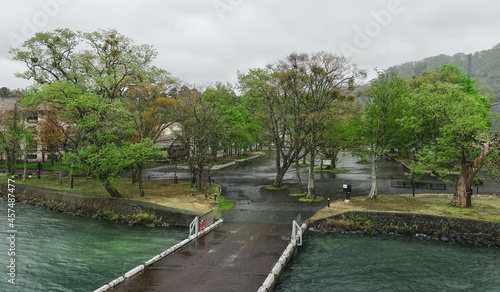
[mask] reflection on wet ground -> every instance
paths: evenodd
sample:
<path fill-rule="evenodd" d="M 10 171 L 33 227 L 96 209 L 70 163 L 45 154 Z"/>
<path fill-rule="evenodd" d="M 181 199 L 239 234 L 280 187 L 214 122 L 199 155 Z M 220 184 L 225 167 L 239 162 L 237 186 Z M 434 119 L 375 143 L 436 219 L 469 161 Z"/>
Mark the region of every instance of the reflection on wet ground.
<path fill-rule="evenodd" d="M 211 171 L 207 174 L 222 186 L 224 195 L 228 199 L 236 200 L 235 208 L 223 212 L 224 219 L 229 221 L 289 223 L 298 213 L 302 213 L 302 218 L 308 218 L 321 208 L 326 205 L 326 197 L 333 201 L 346 198 L 342 188 L 343 184 L 349 184 L 352 188 L 351 196 L 366 196 L 371 188 L 371 169 L 369 164 L 362 164 L 356 163 L 360 158 L 346 153 L 340 153 L 337 168 L 347 168 L 349 172 L 336 174 L 324 172 L 315 174 L 315 185 L 316 195 L 324 197 L 324 201 L 316 203 L 307 203 L 299 202 L 297 198 L 288 195 L 298 191 L 298 187 L 295 170 L 292 168 L 285 174 L 284 183 L 290 187 L 286 190 L 276 191 L 264 189 L 273 182 L 275 175 L 274 160 L 267 156 L 262 156 L 256 159 L 238 163 L 220 170 Z M 406 168 L 398 162 L 392 160 L 388 160 L 381 163 L 377 171 L 378 194 L 410 194 L 412 189 L 391 188 L 390 180 L 408 180 L 405 176 Z M 144 177 L 149 176 L 153 179 L 162 179 L 173 180 L 175 167 L 170 165 L 144 170 Z M 307 188 L 308 168 L 302 167 L 300 172 L 304 190 Z M 189 180 L 189 173 L 185 170 L 177 170 L 177 176 L 183 180 Z M 441 193 L 453 193 L 454 182 L 449 182 L 445 191 L 431 191 Z M 424 181 L 431 182 L 437 182 L 435 178 L 427 177 Z M 428 193 L 429 190 L 416 189 L 416 193 Z M 481 187 L 482 192 L 488 192 L 487 188 Z M 492 193 L 496 186 L 490 185 Z"/>

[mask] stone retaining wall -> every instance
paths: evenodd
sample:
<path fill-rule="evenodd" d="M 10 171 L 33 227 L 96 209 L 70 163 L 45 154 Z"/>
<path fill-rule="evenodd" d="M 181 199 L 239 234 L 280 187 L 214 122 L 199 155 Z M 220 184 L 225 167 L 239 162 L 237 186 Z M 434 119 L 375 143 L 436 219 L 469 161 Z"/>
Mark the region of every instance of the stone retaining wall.
<path fill-rule="evenodd" d="M 342 233 L 351 232 L 361 232 L 373 234 L 394 234 L 420 237 L 439 240 L 446 242 L 455 242 L 460 244 L 490 247 L 500 247 L 500 223 L 494 222 L 437 216 L 402 213 L 366 212 L 346 212 L 337 214 L 327 218 L 320 219 L 310 222 L 309 227 L 309 231 L 330 232 L 338 232 Z"/>
<path fill-rule="evenodd" d="M 16 184 L 16 200 L 21 202 L 25 201 L 34 204 L 33 202 L 38 200 L 49 201 L 54 201 L 66 207 L 58 211 L 70 213 L 81 216 L 94 217 L 102 215 L 102 212 L 107 211 L 118 214 L 131 215 L 142 213 L 155 214 L 155 218 L 163 218 L 163 223 L 174 226 L 189 226 L 193 219 L 201 214 L 189 211 L 166 207 L 150 203 L 107 197 L 96 197 L 53 190 L 38 187 Z M 0 192 L 4 197 L 7 193 L 7 183 L 0 183 Z"/>

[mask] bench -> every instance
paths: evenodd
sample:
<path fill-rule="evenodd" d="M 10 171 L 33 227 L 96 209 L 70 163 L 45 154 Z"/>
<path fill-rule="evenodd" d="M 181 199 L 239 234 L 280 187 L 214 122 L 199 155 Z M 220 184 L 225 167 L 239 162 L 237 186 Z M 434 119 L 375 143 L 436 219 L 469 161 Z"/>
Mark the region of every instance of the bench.
<path fill-rule="evenodd" d="M 415 182 L 414 184 L 416 189 L 420 189 L 439 190 L 446 190 L 446 184 L 442 183 L 435 183 L 419 182 Z M 411 181 L 391 181 L 391 187 L 396 188 L 413 188 L 413 185 Z"/>

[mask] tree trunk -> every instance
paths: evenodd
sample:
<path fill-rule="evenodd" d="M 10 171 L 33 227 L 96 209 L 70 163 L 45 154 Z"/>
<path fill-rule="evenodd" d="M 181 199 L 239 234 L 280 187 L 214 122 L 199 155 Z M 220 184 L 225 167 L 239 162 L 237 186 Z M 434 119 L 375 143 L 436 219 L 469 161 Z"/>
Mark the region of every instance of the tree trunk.
<path fill-rule="evenodd" d="M 477 171 L 474 171 L 473 167 L 469 164 L 461 166 L 462 168 L 459 179 L 456 184 L 452 200 L 451 200 L 450 204 L 457 207 L 464 208 L 471 208 L 471 190 L 473 179 Z"/>
<path fill-rule="evenodd" d="M 10 149 L 7 149 L 6 152 L 6 165 L 7 173 L 10 174 L 15 174 L 15 162 L 14 151 Z"/>
<path fill-rule="evenodd" d="M 198 183 L 197 181 L 198 188 L 197 186 L 198 190 L 200 190 L 201 192 L 202 188 L 202 180 L 203 176 L 202 178 L 203 173 L 201 169 L 201 167 L 198 171 Z"/>
<path fill-rule="evenodd" d="M 456 185 L 452 200 L 451 200 L 450 204 L 454 206 L 463 208 L 467 208 L 471 207 L 471 200 L 472 190 L 471 190 L 473 179 L 476 174 L 482 166 L 491 152 L 493 151 L 494 145 L 498 145 L 496 141 L 489 141 L 484 143 L 480 153 L 476 157 L 473 161 L 466 161 L 462 163 L 462 167 L 459 179 Z"/>
<path fill-rule="evenodd" d="M 64 183 L 62 181 L 62 161 L 60 158 L 59 165 L 59 173 L 58 171 L 59 184 L 60 184 Z"/>
<path fill-rule="evenodd" d="M 144 197 L 143 179 L 142 170 L 142 165 L 141 165 L 139 166 L 138 167 L 138 179 L 139 185 L 140 197 Z"/>
<path fill-rule="evenodd" d="M 137 168 L 133 167 L 135 168 L 132 168 L 132 182 L 134 185 L 137 181 Z"/>
<path fill-rule="evenodd" d="M 369 199 L 375 199 L 377 195 L 377 189 L 376 172 L 378 161 L 378 156 L 375 154 L 372 155 L 371 170 L 371 188 L 369 193 L 368 196 Z"/>
<path fill-rule="evenodd" d="M 286 172 L 286 169 L 281 168 L 277 169 L 277 170 L 275 179 L 273 183 L 273 187 L 281 187 L 283 184 L 283 178 Z"/>
<path fill-rule="evenodd" d="M 314 200 L 315 198 L 314 174 L 315 150 L 316 142 L 315 138 L 315 134 L 313 131 L 311 134 L 311 139 L 310 144 L 311 142 L 309 153 L 309 171 L 308 188 L 308 192 L 307 199 L 311 199 Z"/>
<path fill-rule="evenodd" d="M 22 181 L 25 182 L 27 177 L 27 163 L 26 154 L 23 156 L 25 157 L 24 161 L 23 176 Z"/>
<path fill-rule="evenodd" d="M 106 190 L 110 195 L 111 197 L 115 198 L 119 198 L 123 197 L 121 195 L 116 188 L 112 187 L 110 183 L 107 181 L 106 180 L 103 184 L 103 185 Z"/>
<path fill-rule="evenodd" d="M 295 166 L 295 170 L 298 184 L 298 193 L 300 194 L 304 192 L 303 189 L 303 185 L 301 180 L 300 171 L 299 163 L 299 159 L 298 158 Z"/>

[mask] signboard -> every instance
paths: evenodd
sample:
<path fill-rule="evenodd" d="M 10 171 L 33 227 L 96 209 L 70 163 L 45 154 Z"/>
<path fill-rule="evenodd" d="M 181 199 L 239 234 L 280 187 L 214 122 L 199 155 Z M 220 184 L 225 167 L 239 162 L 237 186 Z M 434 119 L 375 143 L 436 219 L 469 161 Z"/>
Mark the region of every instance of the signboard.
<path fill-rule="evenodd" d="M 331 166 L 331 160 L 323 160 L 323 165 L 327 166 Z"/>

